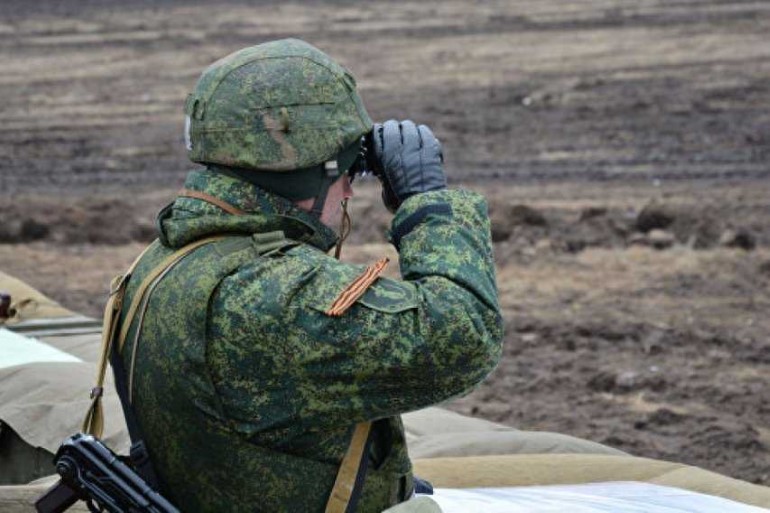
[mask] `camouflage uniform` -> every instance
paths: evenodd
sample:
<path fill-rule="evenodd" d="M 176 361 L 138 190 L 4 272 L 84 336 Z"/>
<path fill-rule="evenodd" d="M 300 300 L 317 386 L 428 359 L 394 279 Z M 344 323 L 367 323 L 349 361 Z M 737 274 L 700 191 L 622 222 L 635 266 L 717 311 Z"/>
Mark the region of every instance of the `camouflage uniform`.
<path fill-rule="evenodd" d="M 374 420 L 369 469 L 357 511 L 378 512 L 412 495 L 413 484 L 400 413 L 434 404 L 469 390 L 489 373 L 500 357 L 501 318 L 497 301 L 486 202 L 473 192 L 440 190 L 409 197 L 394 215 L 390 238 L 399 251 L 403 281 L 378 277 L 342 315 L 330 315 L 330 308 L 364 271 L 366 267 L 342 263 L 325 254 L 337 241 L 334 231 L 284 197 L 222 172 L 218 165 L 257 166 L 244 146 L 229 141 L 238 134 L 260 134 L 269 162 L 291 161 L 287 168 L 316 165 L 301 151 L 291 149 L 315 134 L 350 134 L 315 153 L 326 160 L 371 129 L 371 122 L 354 96 L 352 78 L 304 44 L 292 40 L 236 53 L 225 64 L 237 63 L 241 81 L 253 80 L 242 66 L 267 66 L 276 51 L 304 56 L 298 67 L 311 75 L 319 94 L 334 94 L 335 81 L 323 84 L 318 69 L 335 70 L 348 111 L 335 107 L 334 115 L 343 121 L 341 133 L 315 115 L 331 103 L 309 106 L 311 131 L 289 142 L 301 130 L 290 128 L 303 108 L 274 109 L 250 127 L 218 121 L 216 112 L 237 109 L 227 95 L 214 98 L 208 77 L 223 84 L 230 75 L 211 67 L 198 84 L 202 96 L 188 99 L 187 112 L 197 124 L 191 129 L 192 159 L 209 161 L 208 169 L 190 173 L 184 188 L 209 195 L 209 201 L 182 195 L 159 216 L 160 237 L 140 261 L 129 283 L 122 317 L 145 276 L 177 248 L 212 235 L 227 235 L 195 250 L 164 274 L 132 323 L 120 354 L 126 368 L 134 368 L 131 388 L 134 409 L 160 480 L 162 492 L 184 512 L 323 512 L 355 423 Z M 226 214 L 210 196 L 236 207 L 243 215 Z M 215 138 L 230 150 L 216 154 Z"/>

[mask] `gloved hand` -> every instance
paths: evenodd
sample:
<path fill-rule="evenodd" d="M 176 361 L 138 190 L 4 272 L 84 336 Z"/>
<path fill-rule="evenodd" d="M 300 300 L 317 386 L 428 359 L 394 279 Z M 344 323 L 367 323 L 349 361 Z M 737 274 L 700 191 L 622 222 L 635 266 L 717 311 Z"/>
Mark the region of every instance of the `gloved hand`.
<path fill-rule="evenodd" d="M 409 197 L 416 194 L 446 188 L 446 178 L 442 167 L 443 159 L 441 145 L 428 127 L 424 125 L 416 126 L 411 120 L 402 121 L 390 120 L 382 124 L 375 124 L 373 130 L 373 139 L 375 156 L 382 168 L 380 173 L 383 184 L 383 202 L 392 213 Z"/>

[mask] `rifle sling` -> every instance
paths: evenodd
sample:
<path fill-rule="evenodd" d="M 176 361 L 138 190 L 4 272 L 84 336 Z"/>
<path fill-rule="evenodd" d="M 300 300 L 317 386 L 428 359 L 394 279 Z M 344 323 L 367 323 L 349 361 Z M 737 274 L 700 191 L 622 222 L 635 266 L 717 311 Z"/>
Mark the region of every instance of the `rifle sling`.
<path fill-rule="evenodd" d="M 123 360 L 119 353 L 115 351 L 110 356 L 110 360 L 115 376 L 115 386 L 121 402 L 124 406 L 123 411 L 131 442 L 132 442 L 129 453 L 130 460 L 135 470 L 150 487 L 157 491 L 160 487 L 160 482 L 152 466 L 135 413 L 128 400 L 127 375 Z"/>
<path fill-rule="evenodd" d="M 95 386 L 91 393 L 92 399 L 84 421 L 82 431 L 101 439 L 104 424 L 102 403 L 103 387 L 108 359 L 113 367 L 116 387 L 124 412 L 126 423 L 132 443 L 130 454 L 133 463 L 140 476 L 154 489 L 158 489 L 158 479 L 151 465 L 134 411 L 130 406 L 127 374 L 120 355 L 120 349 L 139 305 L 147 290 L 163 272 L 167 268 L 175 264 L 196 248 L 223 238 L 223 236 L 216 236 L 196 241 L 178 250 L 161 262 L 140 284 L 123 322 L 124 329 L 118 334 L 117 329 L 128 282 L 137 264 L 152 245 L 148 246 L 131 265 L 126 273 L 113 279 L 109 298 L 105 310 L 102 333 L 102 352 Z M 118 335 L 118 351 L 111 351 Z"/>
<path fill-rule="evenodd" d="M 355 512 L 357 504 L 360 498 L 368 467 L 368 461 L 369 449 L 372 442 L 372 422 L 363 422 L 356 425 L 348 448 L 341 464 L 324 513 L 351 513 Z"/>
<path fill-rule="evenodd" d="M 102 331 L 102 347 L 96 379 L 96 383 L 91 392 L 91 402 L 85 416 L 81 429 L 85 433 L 91 434 L 100 439 L 103 433 L 104 423 L 102 402 L 104 380 L 106 372 L 107 363 L 115 336 L 127 282 L 137 264 L 151 246 L 149 246 L 132 262 L 125 274 L 114 277 L 111 283 L 110 292 L 105 308 Z"/>

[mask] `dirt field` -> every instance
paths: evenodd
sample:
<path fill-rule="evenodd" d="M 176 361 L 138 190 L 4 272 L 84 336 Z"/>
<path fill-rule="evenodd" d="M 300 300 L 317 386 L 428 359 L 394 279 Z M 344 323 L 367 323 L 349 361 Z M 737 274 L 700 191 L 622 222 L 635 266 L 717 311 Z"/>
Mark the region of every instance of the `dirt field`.
<path fill-rule="evenodd" d="M 638 455 L 681 461 L 770 486 L 770 180 L 770 2 L 732 0 L 634 0 L 481 2 L 443 1 L 370 3 L 252 2 L 50 2 L 7 1 L 0 16 L 0 156 L 0 265 L 75 310 L 99 316 L 105 286 L 153 236 L 153 215 L 170 199 L 189 167 L 181 141 L 183 100 L 203 67 L 233 50 L 273 38 L 298 36 L 320 46 L 354 70 L 372 118 L 409 117 L 430 124 L 444 143 L 450 181 L 485 192 L 490 200 L 500 293 L 506 320 L 506 348 L 503 363 L 476 392 L 451 404 L 454 409 L 520 427 L 564 432 L 606 443 Z M 392 251 L 383 239 L 388 220 L 374 183 L 363 184 L 353 205 L 355 230 L 345 259 L 366 262 Z"/>

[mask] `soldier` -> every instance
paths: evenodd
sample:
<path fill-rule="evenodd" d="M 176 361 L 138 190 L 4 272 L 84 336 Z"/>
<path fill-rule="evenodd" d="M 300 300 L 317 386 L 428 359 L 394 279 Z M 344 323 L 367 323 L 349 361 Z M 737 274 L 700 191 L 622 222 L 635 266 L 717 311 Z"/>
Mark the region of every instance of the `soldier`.
<path fill-rule="evenodd" d="M 263 512 L 380 511 L 410 497 L 415 489 L 400 415 L 465 393 L 492 370 L 500 357 L 502 336 L 486 202 L 474 192 L 447 189 L 439 143 L 428 128 L 408 121 L 373 124 L 363 106 L 350 73 L 313 46 L 298 40 L 281 40 L 243 49 L 206 68 L 186 103 L 186 141 L 190 159 L 206 167 L 190 173 L 178 198 L 158 215 L 159 239 L 144 252 L 129 281 L 112 362 L 125 400 L 138 422 L 163 494 L 185 512 Z M 386 205 L 395 213 L 389 237 L 399 252 L 402 281 L 380 277 L 385 261 L 367 267 L 342 263 L 327 254 L 340 237 L 334 231 L 346 214 L 340 202 L 352 196 L 350 171 L 366 134 L 371 134 L 374 156 L 380 164 Z M 340 468 L 351 457 L 362 432 L 366 442 L 360 470 L 351 472 L 364 485 L 356 487 Z M 348 482 L 348 495 L 335 507 L 330 497 L 333 485 Z"/>

